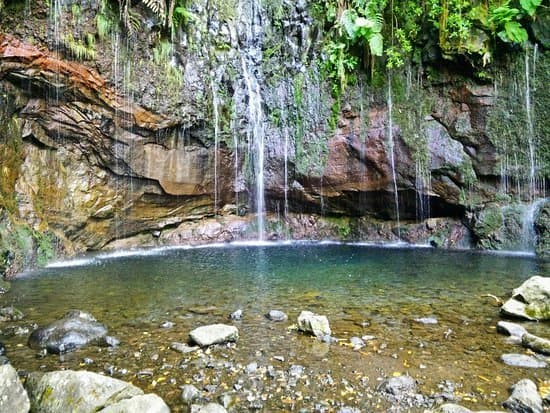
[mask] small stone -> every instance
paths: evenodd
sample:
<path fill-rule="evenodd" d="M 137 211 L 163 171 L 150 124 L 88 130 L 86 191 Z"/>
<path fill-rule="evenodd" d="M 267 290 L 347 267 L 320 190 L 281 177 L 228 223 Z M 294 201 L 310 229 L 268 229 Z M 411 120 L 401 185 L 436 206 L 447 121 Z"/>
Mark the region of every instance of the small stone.
<path fill-rule="evenodd" d="M 522 326 L 518 324 L 510 322 L 502 321 L 497 322 L 497 332 L 508 335 L 517 339 L 521 340 L 522 336 L 527 333 L 527 330 Z"/>
<path fill-rule="evenodd" d="M 286 359 L 282 356 L 273 356 L 273 359 L 277 361 L 284 362 L 285 360 Z"/>
<path fill-rule="evenodd" d="M 431 325 L 438 324 L 438 320 L 434 317 L 420 317 L 422 318 L 418 318 L 414 319 L 414 321 L 419 323 L 427 325 Z"/>
<path fill-rule="evenodd" d="M 304 374 L 305 370 L 305 367 L 300 365 L 292 365 L 289 369 L 289 375 L 295 377 L 300 377 Z"/>
<path fill-rule="evenodd" d="M 253 363 L 249 363 L 245 368 L 245 372 L 248 374 L 252 374 L 256 372 L 258 368 L 258 364 L 255 362 L 251 362 Z"/>
<path fill-rule="evenodd" d="M 86 365 L 90 365 L 94 363 L 93 359 L 89 358 L 85 358 L 81 361 Z"/>
<path fill-rule="evenodd" d="M 455 404 L 451 403 L 447 403 L 442 405 L 435 411 L 438 413 L 472 413 L 472 411 L 462 406 Z"/>
<path fill-rule="evenodd" d="M 370 341 L 375 339 L 376 337 L 373 335 L 363 335 L 361 338 L 362 340 L 366 342 L 366 341 Z"/>
<path fill-rule="evenodd" d="M 407 375 L 402 375 L 404 376 L 393 377 L 382 382 L 380 389 L 384 392 L 390 394 L 399 398 L 406 394 L 411 394 L 416 390 L 417 384 L 415 379 Z"/>
<path fill-rule="evenodd" d="M 349 340 L 351 345 L 352 345 L 354 350 L 358 350 L 364 347 L 365 345 L 365 343 L 361 338 L 357 337 L 351 337 Z"/>
<path fill-rule="evenodd" d="M 0 309 L 0 321 L 18 321 L 24 318 L 24 314 L 19 310 L 12 306 L 8 306 Z"/>
<path fill-rule="evenodd" d="M 191 408 L 190 412 L 193 413 L 227 413 L 227 410 L 222 406 L 216 403 L 209 403 L 205 405 L 192 405 Z"/>
<path fill-rule="evenodd" d="M 502 354 L 501 359 L 505 364 L 516 367 L 533 368 L 544 368 L 548 365 L 543 361 L 539 360 L 534 357 L 522 354 Z"/>
<path fill-rule="evenodd" d="M 103 338 L 103 342 L 101 344 L 107 347 L 116 347 L 120 345 L 120 340 L 112 336 L 111 336 L 108 335 Z"/>
<path fill-rule="evenodd" d="M 0 294 L 3 294 L 8 292 L 11 288 L 11 286 L 10 282 L 0 279 Z"/>
<path fill-rule="evenodd" d="M 238 309 L 229 315 L 229 318 L 232 320 L 237 321 L 242 320 L 243 316 L 243 311 L 242 309 Z"/>
<path fill-rule="evenodd" d="M 170 329 L 168 328 L 173 328 L 175 325 L 175 323 L 170 321 L 164 321 L 160 326 L 161 328 Z"/>
<path fill-rule="evenodd" d="M 184 343 L 174 342 L 172 342 L 170 346 L 171 349 L 185 354 L 193 352 L 199 350 L 199 346 L 190 346 Z"/>
<path fill-rule="evenodd" d="M 201 347 L 205 347 L 211 345 L 237 341 L 239 336 L 237 327 L 223 324 L 214 324 L 212 325 L 203 326 L 193 330 L 189 333 L 190 339 Z"/>
<path fill-rule="evenodd" d="M 537 388 L 534 382 L 528 379 L 523 379 L 512 386 L 512 394 L 503 404 L 504 407 L 510 410 L 514 413 L 542 413 L 543 409 L 542 403 L 542 399 L 538 393 Z"/>
<path fill-rule="evenodd" d="M 279 310 L 270 310 L 266 315 L 266 316 L 269 320 L 279 322 L 286 321 L 288 318 L 287 314 Z"/>
<path fill-rule="evenodd" d="M 331 331 L 327 317 L 325 316 L 315 314 L 309 311 L 302 311 L 298 317 L 298 329 L 301 331 L 312 334 L 319 338 L 325 336 L 331 336 Z"/>

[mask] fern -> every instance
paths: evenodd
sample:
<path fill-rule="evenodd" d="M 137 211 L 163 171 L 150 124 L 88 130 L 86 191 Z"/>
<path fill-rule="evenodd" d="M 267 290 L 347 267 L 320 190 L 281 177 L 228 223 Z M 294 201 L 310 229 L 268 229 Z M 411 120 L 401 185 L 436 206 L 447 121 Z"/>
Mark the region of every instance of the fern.
<path fill-rule="evenodd" d="M 166 4 L 164 0 L 142 0 L 143 3 L 156 15 L 164 22 L 166 19 Z"/>
<path fill-rule="evenodd" d="M 88 34 L 86 37 L 86 42 L 79 40 L 75 39 L 70 33 L 63 37 L 63 42 L 64 46 L 68 49 L 71 55 L 77 60 L 94 60 L 96 56 L 95 43 L 95 39 L 92 35 Z"/>

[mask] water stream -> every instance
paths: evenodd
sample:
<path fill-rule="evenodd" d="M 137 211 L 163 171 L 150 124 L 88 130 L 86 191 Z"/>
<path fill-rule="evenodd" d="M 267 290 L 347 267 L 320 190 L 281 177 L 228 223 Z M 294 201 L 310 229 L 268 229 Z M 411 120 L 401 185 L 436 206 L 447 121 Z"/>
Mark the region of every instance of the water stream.
<path fill-rule="evenodd" d="M 392 179 L 394 196 L 395 210 L 396 219 L 398 236 L 399 240 L 401 237 L 400 226 L 399 203 L 399 198 L 396 173 L 395 160 L 393 132 L 393 117 L 392 80 L 391 76 L 389 74 L 388 79 L 387 108 L 388 108 L 388 148 L 392 173 Z"/>

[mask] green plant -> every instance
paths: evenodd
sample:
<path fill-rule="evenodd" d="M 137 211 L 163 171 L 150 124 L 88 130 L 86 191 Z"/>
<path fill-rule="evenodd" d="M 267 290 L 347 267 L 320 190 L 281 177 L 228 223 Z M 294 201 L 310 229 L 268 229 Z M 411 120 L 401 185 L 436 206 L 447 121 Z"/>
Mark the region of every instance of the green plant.
<path fill-rule="evenodd" d="M 91 33 L 86 34 L 84 41 L 73 37 L 72 33 L 67 33 L 63 38 L 63 44 L 77 60 L 91 60 L 95 59 L 96 53 L 95 42 L 95 38 Z"/>

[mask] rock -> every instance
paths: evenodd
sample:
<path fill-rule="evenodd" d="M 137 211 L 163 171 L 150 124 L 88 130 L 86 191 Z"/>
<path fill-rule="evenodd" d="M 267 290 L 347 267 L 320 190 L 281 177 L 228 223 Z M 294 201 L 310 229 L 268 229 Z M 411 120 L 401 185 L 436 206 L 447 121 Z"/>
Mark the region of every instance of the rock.
<path fill-rule="evenodd" d="M 144 395 L 135 396 L 129 399 L 122 400 L 116 403 L 110 405 L 98 411 L 98 413 L 131 413 L 136 412 L 159 413 L 170 413 L 170 409 L 160 397 L 154 394 L 148 394 Z"/>
<path fill-rule="evenodd" d="M 504 407 L 510 410 L 514 413 L 542 413 L 543 409 L 542 403 L 542 399 L 538 393 L 537 388 L 534 382 L 528 379 L 522 379 L 511 387 L 512 394 L 503 404 Z"/>
<path fill-rule="evenodd" d="M 20 381 L 16 370 L 9 364 L 0 365 L 0 412 L 21 413 L 27 413 L 30 408 L 30 403 L 29 398 L 23 386 Z"/>
<path fill-rule="evenodd" d="M 438 322 L 438 320 L 434 317 L 421 317 L 423 318 L 418 318 L 414 319 L 414 321 L 419 323 L 428 325 L 437 324 Z"/>
<path fill-rule="evenodd" d="M 202 347 L 211 345 L 237 341 L 239 336 L 237 327 L 221 324 L 214 324 L 212 325 L 203 326 L 193 330 L 189 333 L 190 339 Z"/>
<path fill-rule="evenodd" d="M 539 360 L 536 358 L 531 356 L 520 354 L 502 354 L 501 359 L 505 364 L 516 367 L 533 368 L 544 368 L 548 365 L 543 361 Z"/>
<path fill-rule="evenodd" d="M 162 328 L 168 329 L 169 328 L 173 328 L 175 325 L 175 323 L 170 321 L 165 321 L 159 326 Z"/>
<path fill-rule="evenodd" d="M 506 315 L 523 318 L 530 320 L 550 320 L 550 277 L 534 276 L 527 280 L 519 287 L 513 290 L 512 298 L 505 303 L 501 308 L 501 312 Z"/>
<path fill-rule="evenodd" d="M 5 346 L 4 344 L 0 342 L 0 356 L 3 356 L 4 355 L 6 351 Z"/>
<path fill-rule="evenodd" d="M 201 393 L 199 389 L 193 385 L 189 384 L 182 386 L 182 393 L 181 397 L 183 401 L 185 404 L 189 404 L 200 397 Z"/>
<path fill-rule="evenodd" d="M 0 357 L 0 366 L 2 366 L 8 364 L 9 364 L 9 360 L 6 356 L 2 355 Z"/>
<path fill-rule="evenodd" d="M 117 347 L 119 344 L 120 346 L 120 340 L 112 336 L 106 336 L 101 340 L 100 341 L 100 345 L 108 347 Z"/>
<path fill-rule="evenodd" d="M 31 401 L 32 411 L 37 413 L 56 412 L 68 412 L 79 413 L 99 411 L 122 401 L 131 399 L 135 396 L 143 396 L 143 391 L 129 383 L 117 379 L 86 371 L 78 371 L 66 370 L 47 373 L 30 373 L 25 384 Z M 123 411 L 138 411 L 136 410 L 122 410 Z M 120 410 L 109 410 L 112 412 Z M 158 410 L 162 412 L 168 410 Z"/>
<path fill-rule="evenodd" d="M 242 319 L 243 315 L 243 311 L 242 309 L 238 309 L 229 315 L 229 317 L 231 320 L 238 321 Z"/>
<path fill-rule="evenodd" d="M 266 316 L 269 320 L 278 322 L 285 321 L 288 319 L 288 315 L 283 312 L 279 310 L 270 310 L 266 315 Z"/>
<path fill-rule="evenodd" d="M 325 316 L 315 314 L 309 311 L 302 311 L 298 317 L 298 329 L 303 332 L 312 334 L 319 338 L 331 335 L 331 331 L 327 317 Z"/>
<path fill-rule="evenodd" d="M 16 321 L 20 320 L 24 318 L 24 314 L 19 310 L 12 306 L 8 306 L 0 309 L 0 322 L 4 321 Z"/>
<path fill-rule="evenodd" d="M 361 338 L 357 337 L 351 337 L 349 340 L 350 344 L 352 345 L 354 350 L 358 350 L 364 347 L 365 345 L 365 343 Z"/>
<path fill-rule="evenodd" d="M 39 328 L 32 332 L 28 340 L 29 346 L 34 349 L 46 349 L 49 353 L 60 354 L 77 349 L 91 343 L 95 344 L 99 344 L 103 343 L 107 334 L 107 328 L 101 324 L 97 322 L 93 316 L 87 313 L 76 310 L 66 314 L 63 319 L 56 321 L 45 327 Z"/>
<path fill-rule="evenodd" d="M 170 348 L 174 350 L 185 354 L 193 352 L 199 350 L 199 346 L 190 346 L 184 343 L 175 342 L 171 342 Z"/>
<path fill-rule="evenodd" d="M 404 376 L 393 377 L 382 382 L 378 389 L 383 392 L 392 395 L 399 399 L 407 395 L 409 395 L 415 392 L 417 387 L 417 383 L 415 379 L 407 375 L 402 375 Z"/>
<path fill-rule="evenodd" d="M 250 375 L 251 374 L 255 373 L 258 369 L 258 364 L 255 362 L 251 362 L 253 363 L 249 363 L 245 368 L 245 372 Z"/>
<path fill-rule="evenodd" d="M 497 332 L 502 334 L 506 334 L 521 341 L 523 335 L 527 333 L 527 330 L 522 326 L 518 324 L 504 321 L 499 321 L 497 324 Z"/>
<path fill-rule="evenodd" d="M 0 294 L 2 294 L 6 293 L 11 289 L 11 285 L 10 282 L 0 279 Z"/>
<path fill-rule="evenodd" d="M 542 258 L 550 258 L 550 201 L 546 200 L 537 210 L 535 216 L 534 227 L 536 236 L 535 252 Z M 545 20 L 537 18 L 539 25 L 542 20 L 548 22 L 550 19 L 550 12 L 546 11 L 544 14 Z"/>
<path fill-rule="evenodd" d="M 337 413 L 361 413 L 361 410 L 357 408 L 352 407 L 344 406 L 337 411 Z"/>
<path fill-rule="evenodd" d="M 536 336 L 529 333 L 525 333 L 522 338 L 522 345 L 536 352 L 548 355 L 550 355 L 550 340 Z"/>
<path fill-rule="evenodd" d="M 455 404 L 451 403 L 447 403 L 442 405 L 436 410 L 434 411 L 437 413 L 472 413 L 472 411 L 462 406 Z"/>
<path fill-rule="evenodd" d="M 205 405 L 192 405 L 191 408 L 191 413 L 227 413 L 227 410 L 222 406 L 216 403 L 209 403 Z"/>

